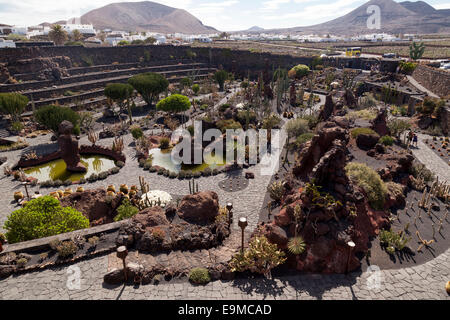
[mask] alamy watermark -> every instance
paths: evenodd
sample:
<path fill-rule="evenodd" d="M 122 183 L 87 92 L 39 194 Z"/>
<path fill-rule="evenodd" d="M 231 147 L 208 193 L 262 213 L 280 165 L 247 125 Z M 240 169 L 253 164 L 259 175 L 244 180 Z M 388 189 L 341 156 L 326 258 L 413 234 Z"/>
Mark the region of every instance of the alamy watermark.
<path fill-rule="evenodd" d="M 367 21 L 367 28 L 370 29 L 381 29 L 381 10 L 379 6 L 375 5 L 369 5 L 367 9 L 367 14 L 369 14 L 370 15 Z"/>
<path fill-rule="evenodd" d="M 66 274 L 68 275 L 66 283 L 66 287 L 70 290 L 80 290 L 81 288 L 81 271 L 79 267 L 75 265 L 74 265 L 72 266 L 71 266 L 67 269 Z"/>

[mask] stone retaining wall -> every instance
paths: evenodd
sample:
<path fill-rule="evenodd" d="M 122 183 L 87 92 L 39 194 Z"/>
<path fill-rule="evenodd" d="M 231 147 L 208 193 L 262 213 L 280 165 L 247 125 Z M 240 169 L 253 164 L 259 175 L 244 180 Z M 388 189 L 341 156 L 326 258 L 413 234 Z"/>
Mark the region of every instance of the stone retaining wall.
<path fill-rule="evenodd" d="M 150 61 L 165 61 L 169 60 L 175 62 L 186 59 L 192 59 L 198 62 L 208 63 L 215 67 L 221 66 L 225 69 L 233 72 L 239 77 L 246 77 L 249 73 L 252 78 L 257 77 L 264 68 L 268 59 L 271 70 L 278 67 L 290 68 L 298 64 L 310 64 L 314 57 L 294 57 L 290 55 L 279 55 L 268 53 L 256 53 L 248 51 L 214 48 L 195 48 L 184 46 L 167 46 L 134 46 L 93 48 L 77 47 L 50 47 L 8 48 L 0 49 L 0 62 L 5 62 L 9 66 L 15 66 L 19 60 L 43 57 L 69 57 L 73 64 L 83 65 L 88 58 L 94 65 L 137 62 L 141 60 L 150 54 Z M 395 71 L 398 65 L 398 60 L 384 60 L 361 58 L 334 57 L 325 59 L 325 64 L 332 66 L 364 69 L 368 70 L 372 65 L 380 64 L 380 71 Z"/>
<path fill-rule="evenodd" d="M 434 93 L 442 97 L 450 96 L 450 72 L 446 71 L 420 64 L 415 70 L 412 75 L 414 79 L 420 83 L 423 86 Z"/>

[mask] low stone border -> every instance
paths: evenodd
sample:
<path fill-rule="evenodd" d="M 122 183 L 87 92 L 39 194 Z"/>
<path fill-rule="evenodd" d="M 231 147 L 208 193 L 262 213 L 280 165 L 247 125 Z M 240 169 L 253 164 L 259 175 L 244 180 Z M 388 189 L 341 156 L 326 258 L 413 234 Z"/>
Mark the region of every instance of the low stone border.
<path fill-rule="evenodd" d="M 66 186 L 96 182 L 98 180 L 105 180 L 110 175 L 118 174 L 120 170 L 125 165 L 126 157 L 123 153 L 117 153 L 112 150 L 102 146 L 92 145 L 93 146 L 82 145 L 80 148 L 80 155 L 89 155 L 93 154 L 106 156 L 111 158 L 115 161 L 116 167 L 100 173 L 98 174 L 93 174 L 87 178 L 83 178 L 78 181 L 73 182 L 69 180 L 65 181 L 51 181 L 53 180 L 45 181 L 40 181 L 39 185 L 44 188 Z M 25 168 L 32 167 L 52 161 L 56 160 L 61 158 L 60 150 L 36 159 L 31 159 L 27 160 L 21 159 L 14 165 L 13 170 L 14 172 L 20 168 Z M 33 185 L 37 184 L 37 180 L 32 177 L 28 177 L 31 181 Z"/>
<path fill-rule="evenodd" d="M 118 234 L 120 229 L 127 221 L 127 220 L 111 223 L 94 227 L 57 235 L 14 244 L 4 245 L 4 249 L 0 254 L 0 258 L 10 254 L 14 254 L 20 258 L 22 256 L 29 256 L 30 260 L 27 259 L 27 263 L 32 260 L 31 257 L 52 250 L 50 243 L 57 241 L 69 241 L 75 239 L 83 239 L 87 240 L 92 237 L 106 235 L 113 235 L 114 239 Z M 115 241 L 102 240 L 100 239 L 98 244 L 94 245 L 92 250 L 88 248 L 84 250 L 80 249 L 71 258 L 63 259 L 56 258 L 54 261 L 33 263 L 27 266 L 21 267 L 16 264 L 0 264 L 0 278 L 4 278 L 14 273 L 22 273 L 36 270 L 40 270 L 57 265 L 69 264 L 91 257 L 96 256 L 113 251 L 116 247 Z M 96 247 L 102 247 L 99 249 Z"/>

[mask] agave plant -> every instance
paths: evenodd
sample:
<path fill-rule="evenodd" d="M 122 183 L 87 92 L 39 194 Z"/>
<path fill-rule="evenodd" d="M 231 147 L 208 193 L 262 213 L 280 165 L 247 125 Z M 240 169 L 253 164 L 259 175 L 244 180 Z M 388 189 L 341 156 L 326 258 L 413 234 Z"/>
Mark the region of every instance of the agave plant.
<path fill-rule="evenodd" d="M 306 244 L 302 237 L 298 236 L 297 237 L 291 238 L 288 243 L 288 251 L 295 255 L 299 255 L 303 253 L 304 252 L 306 248 Z"/>

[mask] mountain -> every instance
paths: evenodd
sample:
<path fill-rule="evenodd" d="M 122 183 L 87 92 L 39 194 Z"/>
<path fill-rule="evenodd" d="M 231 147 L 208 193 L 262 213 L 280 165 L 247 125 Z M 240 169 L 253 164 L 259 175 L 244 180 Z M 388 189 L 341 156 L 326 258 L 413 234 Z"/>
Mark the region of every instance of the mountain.
<path fill-rule="evenodd" d="M 335 35 L 354 35 L 386 32 L 391 34 L 406 33 L 428 34 L 435 33 L 450 33 L 450 10 L 437 10 L 423 1 L 412 2 L 408 1 L 398 3 L 392 0 L 372 0 L 343 16 L 325 23 L 306 27 L 298 27 L 286 29 L 278 29 L 278 31 L 288 32 L 325 34 L 329 33 Z M 369 29 L 366 24 L 371 14 L 367 13 L 368 6 L 376 5 L 380 8 L 381 20 L 381 29 Z"/>
<path fill-rule="evenodd" d="M 260 32 L 265 30 L 265 29 L 258 26 L 254 26 L 250 28 L 245 31 L 252 32 Z"/>
<path fill-rule="evenodd" d="M 425 2 L 421 1 L 413 2 L 409 1 L 406 1 L 398 3 L 405 8 L 418 14 L 425 14 L 429 15 L 431 14 L 435 14 L 437 10 L 430 5 Z"/>
<path fill-rule="evenodd" d="M 193 33 L 214 33 L 218 31 L 214 28 L 203 25 L 202 22 L 186 11 L 159 4 L 154 2 L 146 1 L 142 2 L 128 2 L 114 3 L 91 11 L 81 16 L 81 22 L 87 24 L 93 24 L 96 29 L 108 29 L 137 32 L 148 31 L 166 33 L 184 33 L 188 34 Z"/>

